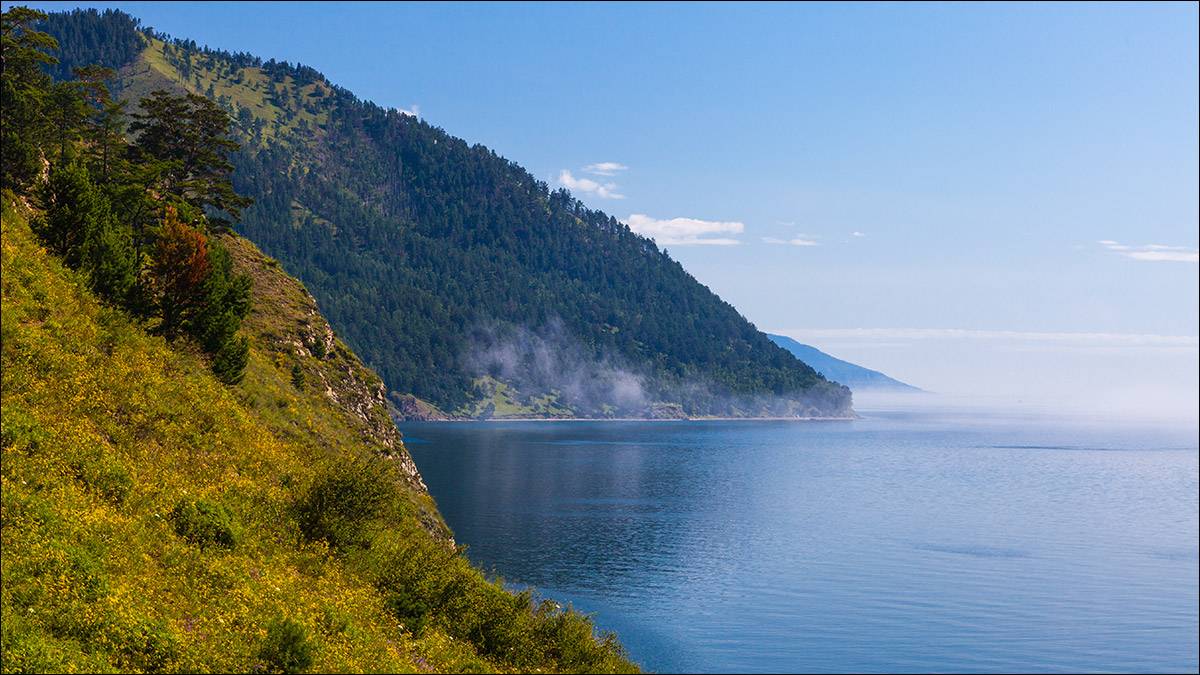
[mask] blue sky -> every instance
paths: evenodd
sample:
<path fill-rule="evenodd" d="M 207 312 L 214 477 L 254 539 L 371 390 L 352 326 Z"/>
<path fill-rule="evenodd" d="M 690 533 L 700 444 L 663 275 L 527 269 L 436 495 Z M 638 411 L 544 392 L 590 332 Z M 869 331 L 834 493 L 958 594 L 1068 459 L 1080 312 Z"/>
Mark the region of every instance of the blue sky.
<path fill-rule="evenodd" d="M 522 5 L 93 3 L 123 8 L 157 29 L 213 46 L 305 63 L 366 99 L 411 111 L 456 135 L 491 147 L 552 184 L 566 183 L 584 200 L 654 235 L 698 278 L 764 329 L 788 332 L 839 354 L 940 390 L 957 390 L 980 378 L 1027 383 L 1029 374 L 994 368 L 996 350 L 1015 349 L 1012 362 L 1046 366 L 1099 349 L 1092 365 L 1077 364 L 1054 379 L 1088 387 L 1091 378 L 1129 378 L 1162 364 L 1160 381 L 1195 391 L 1198 313 L 1198 20 L 1196 3 L 1083 5 L 555 4 Z M 48 10 L 80 4 L 32 3 Z M 944 355 L 966 349 L 949 368 Z"/>

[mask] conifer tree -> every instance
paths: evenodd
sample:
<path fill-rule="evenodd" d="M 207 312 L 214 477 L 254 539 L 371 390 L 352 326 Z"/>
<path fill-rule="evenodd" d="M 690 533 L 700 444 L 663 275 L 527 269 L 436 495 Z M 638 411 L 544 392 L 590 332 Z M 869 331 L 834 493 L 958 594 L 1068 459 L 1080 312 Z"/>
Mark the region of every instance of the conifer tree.
<path fill-rule="evenodd" d="M 11 188 L 22 188 L 32 185 L 41 169 L 40 144 L 48 132 L 44 117 L 47 96 L 51 86 L 51 80 L 41 67 L 58 61 L 47 52 L 58 48 L 57 41 L 47 33 L 33 29 L 31 24 L 46 18 L 46 14 L 26 7 L 14 7 L 0 15 L 0 72 L 4 73 L 0 81 L 0 154 L 3 158 L 0 185 Z"/>
<path fill-rule="evenodd" d="M 186 334 L 194 338 L 206 352 L 213 355 L 212 368 L 221 380 L 230 384 L 240 382 L 248 357 L 248 340 L 236 334 L 250 307 L 250 280 L 248 276 L 234 274 L 230 255 L 219 243 L 209 238 L 199 229 L 183 223 L 176 209 L 167 207 L 159 232 L 154 256 L 153 271 L 158 296 L 159 330 L 171 338 Z"/>
<path fill-rule="evenodd" d="M 244 275 L 238 275 L 233 272 L 232 260 L 226 249 L 217 242 L 210 239 L 208 245 L 208 274 L 200 291 L 203 295 L 202 304 L 191 321 L 190 331 L 210 353 L 218 353 L 233 339 L 243 319 L 248 313 L 250 305 L 250 278 Z"/>
<path fill-rule="evenodd" d="M 92 183 L 86 170 L 79 162 L 72 162 L 52 164 L 47 180 L 38 192 L 40 205 L 45 215 L 36 221 L 36 229 L 51 250 L 60 256 L 69 267 L 78 268 L 82 262 L 85 243 L 100 226 L 106 209 L 101 203 L 103 198 Z"/>
<path fill-rule="evenodd" d="M 136 271 L 130 229 L 115 217 L 105 196 L 92 182 L 87 170 L 78 160 L 60 164 L 52 164 L 48 179 L 39 192 L 39 201 L 45 214 L 35 221 L 35 228 L 51 250 L 61 256 L 67 266 L 87 272 L 93 289 L 111 300 L 124 301 L 133 287 Z"/>
<path fill-rule="evenodd" d="M 249 342 L 244 336 L 238 336 L 225 343 L 215 355 L 213 360 L 212 369 L 217 378 L 226 384 L 233 385 L 238 384 L 242 381 L 248 360 Z"/>
<path fill-rule="evenodd" d="M 239 218 L 242 209 L 250 204 L 250 200 L 237 194 L 232 187 L 231 175 L 234 167 L 227 157 L 240 146 L 229 138 L 230 116 L 214 102 L 202 96 L 191 94 L 177 96 L 159 89 L 140 101 L 141 112 L 135 114 L 130 130 L 138 134 L 135 146 L 136 153 L 166 163 L 164 187 L 168 193 L 206 214 L 210 224 L 221 230 Z"/>

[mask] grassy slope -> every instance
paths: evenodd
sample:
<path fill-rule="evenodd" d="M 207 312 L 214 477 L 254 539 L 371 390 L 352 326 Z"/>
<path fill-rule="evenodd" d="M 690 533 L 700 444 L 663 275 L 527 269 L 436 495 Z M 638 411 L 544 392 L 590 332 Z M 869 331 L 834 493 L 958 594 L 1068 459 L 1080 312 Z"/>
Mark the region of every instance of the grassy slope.
<path fill-rule="evenodd" d="M 246 327 L 254 343 L 245 383 L 232 389 L 216 382 L 199 354 L 147 334 L 125 314 L 96 303 L 80 278 L 39 247 L 19 209 L 6 194 L 3 217 L 2 407 L 3 471 L 0 536 L 2 547 L 3 671 L 247 671 L 263 665 L 260 654 L 270 622 L 285 617 L 301 623 L 314 647 L 314 671 L 629 670 L 616 645 L 592 641 L 590 626 L 575 615 L 533 611 L 528 601 L 487 582 L 447 545 L 447 532 L 382 409 L 377 380 L 333 337 L 304 290 L 244 240 L 227 239 L 240 267 L 254 275 L 256 302 Z M 294 513 L 299 498 L 327 467 L 387 455 L 397 487 L 386 517 L 372 522 L 371 546 L 338 552 L 302 537 Z M 170 513 L 178 503 L 200 499 L 228 508 L 240 538 L 234 548 L 201 547 L 176 535 Z M 414 598 L 434 611 L 417 638 L 400 620 Z M 304 388 L 293 387 L 291 369 L 298 363 L 305 375 Z"/>
<path fill-rule="evenodd" d="M 290 138 L 298 131 L 302 120 L 313 130 L 321 128 L 328 120 L 328 113 L 320 104 L 321 100 L 331 95 L 328 85 L 322 81 L 298 87 L 289 75 L 283 83 L 273 83 L 261 69 L 254 67 L 232 69 L 216 60 L 203 57 L 193 58 L 187 79 L 172 62 L 172 58 L 187 58 L 186 52 L 155 38 L 149 38 L 145 48 L 122 81 L 142 85 L 129 100 L 136 100 L 152 91 L 144 85 L 151 82 L 161 86 L 167 83 L 200 95 L 210 95 L 215 99 L 224 97 L 240 108 L 247 108 L 252 115 L 265 123 L 263 135 L 264 143 L 275 138 Z M 135 73 L 141 73 L 140 77 L 130 77 Z"/>
<path fill-rule="evenodd" d="M 450 539 L 449 533 L 413 463 L 388 412 L 384 385 L 375 373 L 366 368 L 333 331 L 302 284 L 285 273 L 278 262 L 261 253 L 249 240 L 225 234 L 220 240 L 231 253 L 237 270 L 253 279 L 253 307 L 242 328 L 250 336 L 253 347 L 245 379 L 235 391 L 241 403 L 254 410 L 258 419 L 267 425 L 277 437 L 309 447 L 313 452 L 327 446 L 360 446 L 393 459 L 410 488 L 404 493 L 410 498 L 422 525 L 437 538 Z M 297 366 L 302 374 L 303 384 L 298 387 L 293 383 L 293 369 Z"/>
<path fill-rule="evenodd" d="M 511 386 L 490 376 L 476 378 L 475 387 L 484 393 L 483 398 L 457 411 L 456 416 L 468 418 L 478 418 L 490 407 L 491 411 L 488 417 L 492 419 L 517 419 L 532 418 L 537 419 L 574 417 L 574 410 L 559 401 L 557 391 L 532 397 L 522 396 Z"/>

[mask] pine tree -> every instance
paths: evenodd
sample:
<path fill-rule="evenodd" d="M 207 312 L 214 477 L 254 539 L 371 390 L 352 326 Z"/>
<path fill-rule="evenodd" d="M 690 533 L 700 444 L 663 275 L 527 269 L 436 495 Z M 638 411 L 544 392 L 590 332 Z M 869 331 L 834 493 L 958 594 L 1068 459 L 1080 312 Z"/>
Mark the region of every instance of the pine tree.
<path fill-rule="evenodd" d="M 82 262 L 85 244 L 101 226 L 100 220 L 105 216 L 106 205 L 102 204 L 103 198 L 92 183 L 86 169 L 78 161 L 52 164 L 47 181 L 41 186 L 38 195 L 44 215 L 36 221 L 35 226 L 39 234 L 53 252 L 62 257 L 69 267 L 78 268 Z"/>
<path fill-rule="evenodd" d="M 228 158 L 229 153 L 236 151 L 240 146 L 229 138 L 231 120 L 228 114 L 214 102 L 204 97 L 192 94 L 177 96 L 163 90 L 158 90 L 140 101 L 141 112 L 135 114 L 130 130 L 138 134 L 135 148 L 138 153 L 167 164 L 165 189 L 180 200 L 195 207 L 208 216 L 208 222 L 219 229 L 227 226 L 240 217 L 241 211 L 252 201 L 235 193 L 231 179 L 233 165 Z"/>
<path fill-rule="evenodd" d="M 26 7 L 14 7 L 0 15 L 0 72 L 4 73 L 0 81 L 0 154 L 3 158 L 1 186 L 11 188 L 22 188 L 32 185 L 41 168 L 40 144 L 48 132 L 43 112 L 51 83 L 50 77 L 41 69 L 45 65 L 54 64 L 58 61 L 47 52 L 58 48 L 58 42 L 48 34 L 31 28 L 32 23 L 46 18 L 46 14 Z"/>
<path fill-rule="evenodd" d="M 233 385 L 239 384 L 244 376 L 244 371 L 248 361 L 249 344 L 247 338 L 240 336 L 227 342 L 215 355 L 212 365 L 212 369 L 217 378 L 226 384 Z"/>
<path fill-rule="evenodd" d="M 121 223 L 108 209 L 105 201 L 105 209 L 97 221 L 98 227 L 86 241 L 84 253 L 84 268 L 88 273 L 94 290 L 108 299 L 123 304 L 128 301 L 135 287 L 137 275 L 137 267 L 131 232 L 127 224 Z"/>
<path fill-rule="evenodd" d="M 68 149 L 73 149 L 79 140 L 88 118 L 88 110 L 80 84 L 74 81 L 54 83 L 49 92 L 47 112 L 56 146 L 57 162 L 66 162 Z"/>
<path fill-rule="evenodd" d="M 208 274 L 201 289 L 202 296 L 201 305 L 190 322 L 189 331 L 198 339 L 205 350 L 211 353 L 218 353 L 233 339 L 250 307 L 250 278 L 244 275 L 238 275 L 233 272 L 232 260 L 226 249 L 217 242 L 210 239 L 208 246 Z"/>
<path fill-rule="evenodd" d="M 128 298 L 136 276 L 136 266 L 130 229 L 115 217 L 105 196 L 92 182 L 86 168 L 77 160 L 63 164 L 53 164 L 48 179 L 39 192 L 40 203 L 45 214 L 35 221 L 35 228 L 51 250 L 62 257 L 67 266 L 86 271 L 93 289 L 111 300 L 122 302 Z"/>

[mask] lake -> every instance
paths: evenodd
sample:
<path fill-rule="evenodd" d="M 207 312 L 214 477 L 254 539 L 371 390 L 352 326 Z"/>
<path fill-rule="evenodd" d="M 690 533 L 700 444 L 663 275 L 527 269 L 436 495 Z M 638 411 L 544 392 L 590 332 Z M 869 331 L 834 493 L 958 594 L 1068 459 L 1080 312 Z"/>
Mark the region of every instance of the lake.
<path fill-rule="evenodd" d="M 533 585 L 540 594 L 593 614 L 599 628 L 615 631 L 638 663 L 655 671 L 1197 671 L 1198 667 L 1198 455 L 1196 426 L 1138 425 L 1031 415 L 880 411 L 844 422 L 742 421 L 414 423 L 401 425 L 411 452 L 450 527 L 475 563 L 516 585 Z"/>

